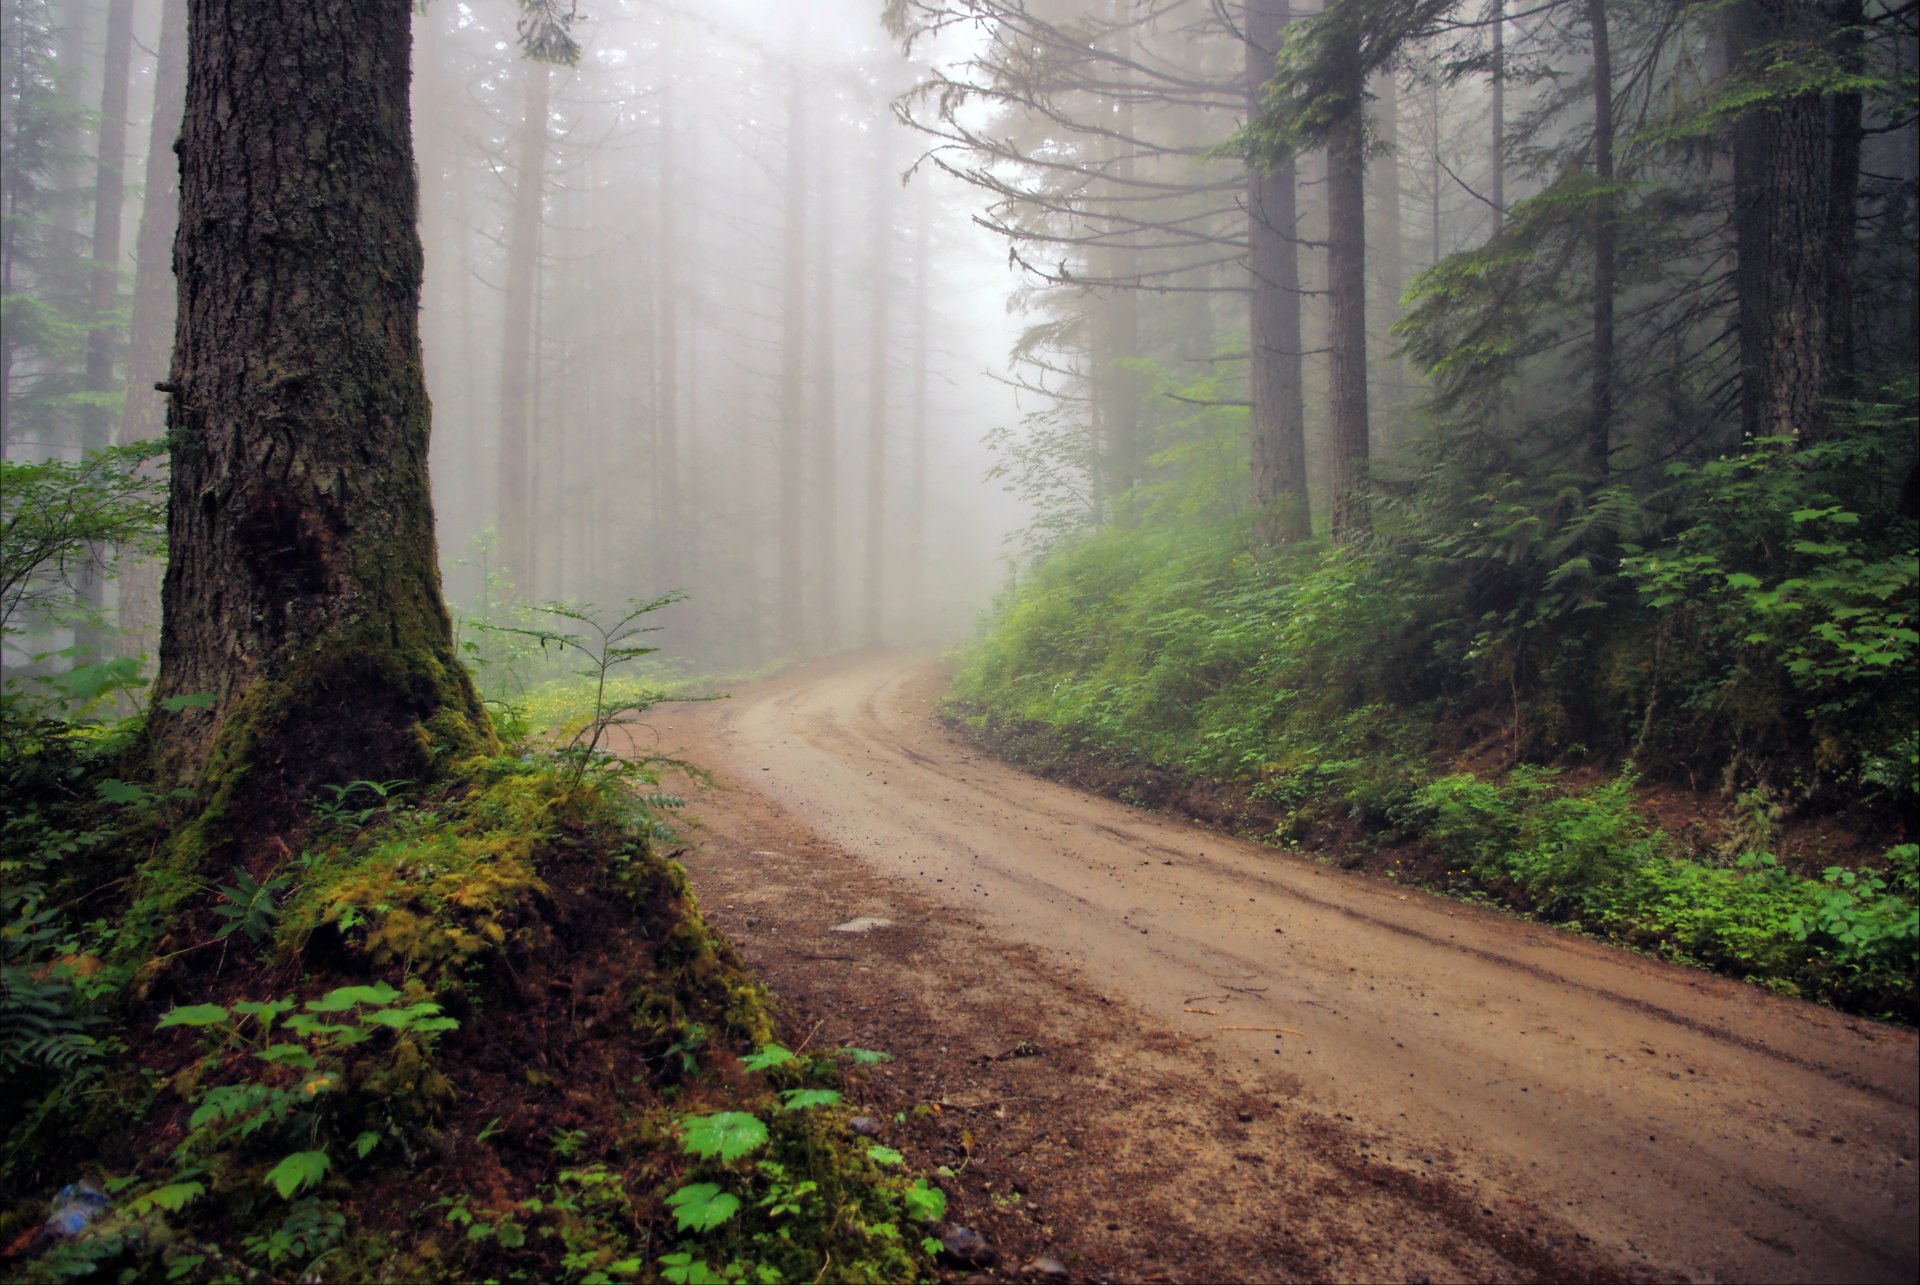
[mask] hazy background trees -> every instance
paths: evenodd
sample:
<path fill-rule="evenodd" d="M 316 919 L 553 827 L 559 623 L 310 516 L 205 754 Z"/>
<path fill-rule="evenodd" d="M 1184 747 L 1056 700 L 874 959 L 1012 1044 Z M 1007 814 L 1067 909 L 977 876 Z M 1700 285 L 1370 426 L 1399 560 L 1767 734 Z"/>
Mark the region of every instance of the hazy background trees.
<path fill-rule="evenodd" d="M 886 38 L 870 5 L 848 2 L 775 17 L 748 3 L 690 11 L 631 2 L 601 5 L 574 27 L 579 63 L 560 67 L 521 58 L 517 4 L 438 1 L 416 14 L 413 97 L 427 273 L 422 322 L 434 408 L 433 473 L 450 598 L 461 615 L 485 616 L 550 599 L 613 601 L 687 588 L 691 599 L 665 616 L 665 643 L 708 668 L 750 666 L 847 642 L 918 641 L 963 630 L 993 582 L 1008 506 L 983 486 L 982 426 L 1006 418 L 1007 390 L 974 377 L 1009 346 L 1000 263 L 945 179 L 926 167 L 902 190 L 918 141 L 893 119 L 892 100 L 920 74 Z M 4 0 L 4 447 L 10 458 L 74 458 L 84 449 L 159 435 L 173 310 L 172 245 L 186 18 L 182 0 Z M 74 587 L 135 652 L 157 650 L 157 571 L 129 561 L 114 586 L 76 570 Z M 71 636 L 62 628 L 27 645 L 41 651 Z"/>

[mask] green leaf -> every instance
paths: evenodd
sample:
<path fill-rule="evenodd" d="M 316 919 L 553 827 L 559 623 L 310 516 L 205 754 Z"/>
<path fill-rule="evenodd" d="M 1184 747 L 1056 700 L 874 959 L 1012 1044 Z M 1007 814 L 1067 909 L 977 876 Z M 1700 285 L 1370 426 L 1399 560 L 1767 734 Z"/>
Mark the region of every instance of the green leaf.
<path fill-rule="evenodd" d="M 681 1188 L 668 1197 L 666 1204 L 674 1210 L 678 1230 L 703 1232 L 710 1230 L 728 1221 L 739 1210 L 740 1202 L 736 1196 L 722 1190 L 717 1183 L 696 1183 Z"/>
<path fill-rule="evenodd" d="M 129 1205 L 129 1213 L 137 1218 L 155 1208 L 171 1213 L 179 1211 L 194 1199 L 204 1193 L 204 1184 L 197 1182 L 179 1182 L 158 1187 L 135 1198 Z"/>
<path fill-rule="evenodd" d="M 303 1045 L 282 1043 L 269 1046 L 255 1054 L 260 1060 L 277 1065 L 287 1065 L 307 1070 L 315 1069 L 317 1064 L 312 1056 Z"/>
<path fill-rule="evenodd" d="M 270 1185 L 285 1199 L 291 1200 L 298 1191 L 318 1183 L 330 1166 L 330 1159 L 325 1151 L 314 1150 L 293 1153 L 285 1157 L 266 1175 L 265 1182 Z"/>
<path fill-rule="evenodd" d="M 767 1127 L 753 1115 L 742 1112 L 721 1112 L 707 1115 L 686 1117 L 682 1122 L 684 1133 L 682 1145 L 685 1152 L 704 1158 L 717 1157 L 724 1162 L 730 1162 L 749 1154 L 764 1145 L 768 1139 Z"/>
<path fill-rule="evenodd" d="M 855 1064 L 868 1065 L 891 1061 L 892 1055 L 884 1052 L 854 1047 L 845 1047 L 838 1051 Z"/>
<path fill-rule="evenodd" d="M 906 1209 L 910 1216 L 920 1222 L 937 1223 L 945 1216 L 947 1209 L 947 1197 L 939 1188 L 930 1186 L 924 1178 L 918 1178 L 903 1194 Z"/>
<path fill-rule="evenodd" d="M 838 1091 L 829 1089 L 811 1089 L 804 1088 L 784 1091 L 780 1094 L 782 1110 L 800 1110 L 814 1107 L 835 1105 L 841 1101 L 841 1095 Z"/>
<path fill-rule="evenodd" d="M 868 1147 L 866 1155 L 877 1164 L 890 1166 L 900 1164 L 903 1160 L 903 1153 L 893 1148 L 879 1144 L 875 1144 Z"/>
<path fill-rule="evenodd" d="M 727 1278 L 715 1274 L 706 1261 L 694 1259 L 688 1251 L 664 1255 L 661 1260 L 663 1278 L 672 1285 L 725 1285 Z"/>
<path fill-rule="evenodd" d="M 749 1070 L 762 1072 L 776 1066 L 794 1063 L 797 1059 L 791 1051 L 776 1043 L 771 1043 L 764 1046 L 757 1052 L 741 1059 L 741 1065 Z"/>
<path fill-rule="evenodd" d="M 191 1006 L 177 1007 L 168 1011 L 158 1022 L 156 1029 L 164 1029 L 175 1026 L 208 1027 L 227 1020 L 229 1011 L 223 1006 L 211 1004 L 200 1004 Z"/>
<path fill-rule="evenodd" d="M 356 1154 L 359 1158 L 365 1158 L 379 1143 L 381 1136 L 377 1131 L 364 1131 L 355 1138 L 354 1146 Z"/>
<path fill-rule="evenodd" d="M 140 786 L 126 782 L 116 778 L 106 778 L 96 782 L 95 787 L 96 796 L 106 803 L 119 805 L 143 803 L 152 797 L 149 791 Z"/>
<path fill-rule="evenodd" d="M 383 982 L 370 985 L 360 985 L 337 988 L 318 999 L 310 1001 L 306 1004 L 307 1011 L 319 1013 L 343 1012 L 361 1004 L 380 1006 L 389 1005 L 399 998 L 399 992 Z"/>

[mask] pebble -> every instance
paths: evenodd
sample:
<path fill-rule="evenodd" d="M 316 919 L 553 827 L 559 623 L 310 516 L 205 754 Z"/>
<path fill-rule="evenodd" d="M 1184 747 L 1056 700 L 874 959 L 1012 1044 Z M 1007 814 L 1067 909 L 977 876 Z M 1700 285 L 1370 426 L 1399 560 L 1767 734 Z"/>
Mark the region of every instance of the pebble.
<path fill-rule="evenodd" d="M 866 1115 L 861 1115 L 852 1118 L 849 1122 L 849 1127 L 857 1134 L 867 1137 L 880 1137 L 882 1130 L 882 1126 L 876 1118 Z"/>
<path fill-rule="evenodd" d="M 1051 1257 L 1042 1256 L 1034 1258 L 1022 1269 L 1026 1275 L 1042 1280 L 1063 1283 L 1071 1280 L 1071 1275 L 1063 1263 Z"/>
<path fill-rule="evenodd" d="M 952 1225 L 941 1238 L 942 1247 L 939 1257 L 951 1266 L 984 1268 L 995 1266 L 999 1255 L 979 1232 L 962 1226 Z"/>
<path fill-rule="evenodd" d="M 834 926 L 829 930 L 837 933 L 854 934 L 865 934 L 875 930 L 892 926 L 893 921 L 883 918 L 866 916 L 862 916 Z"/>

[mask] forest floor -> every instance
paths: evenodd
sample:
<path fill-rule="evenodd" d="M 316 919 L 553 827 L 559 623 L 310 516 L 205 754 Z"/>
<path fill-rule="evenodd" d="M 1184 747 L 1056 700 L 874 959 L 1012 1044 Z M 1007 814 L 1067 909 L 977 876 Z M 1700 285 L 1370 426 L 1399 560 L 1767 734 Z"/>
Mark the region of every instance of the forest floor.
<path fill-rule="evenodd" d="M 952 1219 L 980 1231 L 999 1254 L 991 1278 L 1018 1278 L 1038 1257 L 1058 1260 L 1076 1280 L 1493 1279 L 1912 1280 L 1920 1266 L 1920 1045 L 1916 1035 L 1128 807 L 1030 776 L 989 757 L 937 718 L 945 671 L 929 655 L 871 653 L 808 665 L 710 704 L 661 706 L 637 734 L 642 746 L 712 768 L 719 784 L 696 792 L 687 864 L 706 911 L 782 1000 L 793 1042 L 850 1043 L 891 1051 L 859 1103 L 915 1167 L 947 1167 Z"/>

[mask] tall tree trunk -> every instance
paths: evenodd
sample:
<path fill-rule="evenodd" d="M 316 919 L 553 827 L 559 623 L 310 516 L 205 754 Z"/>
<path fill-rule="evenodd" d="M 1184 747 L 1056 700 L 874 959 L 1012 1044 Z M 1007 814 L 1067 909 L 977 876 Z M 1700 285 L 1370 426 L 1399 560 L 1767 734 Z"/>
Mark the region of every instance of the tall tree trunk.
<path fill-rule="evenodd" d="M 536 359 L 535 300 L 541 224 L 543 220 L 550 100 L 550 67 L 544 63 L 526 63 L 521 69 L 524 76 L 523 117 L 514 151 L 517 172 L 509 217 L 500 376 L 499 493 L 500 556 L 503 569 L 526 599 L 535 597 L 535 574 L 532 532 L 534 458 L 531 447 L 531 401 Z"/>
<path fill-rule="evenodd" d="M 89 298 L 92 325 L 89 329 L 84 388 L 91 394 L 108 394 L 113 388 L 119 334 L 110 317 L 120 297 L 121 238 L 124 206 L 124 170 L 127 147 L 127 112 L 132 43 L 133 0 L 111 0 L 108 6 L 95 179 Z M 88 449 L 102 449 L 111 441 L 112 417 L 106 406 L 88 406 L 82 416 L 82 444 Z"/>
<path fill-rule="evenodd" d="M 1398 315 L 1400 297 L 1405 291 L 1406 273 L 1403 237 L 1402 182 L 1397 77 L 1389 70 L 1373 76 L 1375 161 L 1371 168 L 1375 215 L 1371 223 L 1371 245 L 1368 252 L 1375 295 L 1370 309 L 1374 334 L 1373 385 L 1378 394 L 1376 404 L 1392 412 L 1404 403 L 1404 376 L 1399 361 L 1392 355 L 1393 343 L 1388 331 Z M 1390 412 L 1378 426 L 1381 453 L 1391 455 L 1398 447 L 1399 416 Z"/>
<path fill-rule="evenodd" d="M 797 67 L 789 72 L 786 170 L 784 186 L 783 292 L 779 406 L 778 485 L 778 556 L 776 592 L 780 650 L 791 656 L 805 647 L 804 616 L 805 563 L 803 543 L 804 501 L 803 482 L 807 432 L 804 381 L 804 338 L 806 330 L 806 86 Z"/>
<path fill-rule="evenodd" d="M 112 317 L 120 298 L 121 239 L 124 204 L 124 170 L 127 147 L 127 110 L 132 42 L 133 0 L 110 0 L 107 13 L 98 125 L 88 288 L 89 333 L 82 388 L 100 399 L 112 392 L 120 334 Z M 106 642 L 99 615 L 105 604 L 105 575 L 100 565 L 89 558 L 81 573 L 78 595 L 95 618 L 75 630 L 75 643 L 98 652 Z M 113 414 L 105 404 L 90 403 L 82 407 L 79 420 L 81 446 L 88 451 L 102 450 L 112 442 Z"/>
<path fill-rule="evenodd" d="M 1864 140 L 1863 95 L 1857 91 L 1833 96 L 1828 191 L 1826 260 L 1829 274 L 1826 307 L 1829 343 L 1828 378 L 1835 391 L 1851 391 L 1846 387 L 1858 370 L 1854 322 L 1855 266 L 1862 144 Z M 1832 14 L 1843 71 L 1857 74 L 1864 69 L 1865 0 L 1841 0 Z"/>
<path fill-rule="evenodd" d="M 1370 525 L 1368 497 L 1369 433 L 1366 334 L 1364 82 L 1360 70 L 1358 32 L 1349 26 L 1340 31 L 1334 57 L 1339 61 L 1331 89 L 1338 98 L 1327 136 L 1328 270 L 1330 374 L 1329 426 L 1332 443 L 1330 514 L 1332 539 L 1339 544 L 1367 531 Z"/>
<path fill-rule="evenodd" d="M 891 281 L 893 176 L 887 130 L 876 131 L 875 146 L 876 173 L 873 188 L 873 226 L 869 248 L 871 262 L 866 470 L 866 516 L 863 610 L 863 642 L 871 648 L 883 644 L 885 619 L 886 439 Z"/>
<path fill-rule="evenodd" d="M 174 326 L 175 286 L 170 255 L 178 218 L 178 163 L 172 146 L 180 131 L 186 76 L 186 0 L 165 0 L 161 10 L 154 98 L 145 168 L 144 193 L 135 241 L 136 264 L 126 363 L 126 387 L 117 439 L 121 444 L 157 439 L 164 433 L 166 403 L 154 385 L 166 378 Z M 160 565 L 153 559 L 133 555 L 120 560 L 118 614 L 122 652 L 127 655 L 152 654 L 158 649 Z"/>
<path fill-rule="evenodd" d="M 1145 449 L 1139 377 L 1131 364 L 1139 358 L 1139 291 L 1124 285 L 1110 291 L 1100 306 L 1106 329 L 1106 362 L 1098 377 L 1106 383 L 1106 432 L 1115 522 L 1129 526 L 1135 518 L 1134 489 L 1142 479 Z M 1130 74 L 1127 63 L 1133 55 L 1128 0 L 1112 0 L 1116 42 L 1113 75 L 1121 83 L 1115 94 L 1111 166 L 1115 181 L 1111 194 L 1123 201 L 1134 197 L 1134 103 L 1126 87 Z M 1123 283 L 1135 280 L 1139 271 L 1138 234 L 1131 227 L 1118 230 L 1108 251 L 1104 275 Z"/>
<path fill-rule="evenodd" d="M 656 468 L 658 507 L 660 589 L 678 589 L 684 586 L 683 542 L 678 413 L 679 387 L 678 379 L 679 297 L 682 279 L 679 273 L 676 170 L 677 144 L 674 127 L 673 93 L 670 79 L 661 90 L 660 115 L 661 149 L 656 178 L 658 185 L 658 213 L 655 233 L 658 250 L 657 389 L 656 431 L 659 447 Z"/>
<path fill-rule="evenodd" d="M 1250 448 L 1252 492 L 1258 540 L 1268 544 L 1308 539 L 1312 533 L 1306 458 L 1296 169 L 1291 160 L 1271 173 L 1249 167 L 1247 198 L 1250 278 L 1249 321 Z M 1259 113 L 1261 89 L 1275 71 L 1275 57 L 1289 12 L 1286 0 L 1251 0 L 1245 15 L 1245 75 L 1249 117 Z"/>
<path fill-rule="evenodd" d="M 1492 235 L 1498 236 L 1503 228 L 1506 205 L 1505 186 L 1506 111 L 1505 100 L 1506 66 L 1505 43 L 1506 9 L 1505 0 L 1491 0 L 1491 31 L 1492 57 L 1490 103 L 1490 155 L 1489 198 L 1492 208 Z"/>
<path fill-rule="evenodd" d="M 1427 262 L 1429 267 L 1437 265 L 1444 256 L 1444 228 L 1443 197 L 1446 181 L 1441 158 L 1442 123 L 1438 76 L 1429 76 L 1427 83 L 1426 106 L 1427 116 L 1433 131 L 1433 149 L 1430 168 L 1430 242 Z"/>
<path fill-rule="evenodd" d="M 1588 0 L 1586 8 L 1592 43 L 1594 132 L 1592 142 L 1594 175 L 1603 189 L 1594 202 L 1592 239 L 1594 256 L 1591 361 L 1591 408 L 1586 437 L 1586 464 L 1590 477 L 1604 482 L 1609 470 L 1610 436 L 1614 405 L 1614 302 L 1616 290 L 1616 201 L 1610 189 L 1615 177 L 1611 49 L 1605 0 Z"/>
<path fill-rule="evenodd" d="M 931 252 L 931 175 L 921 177 L 915 199 L 915 316 L 912 370 L 912 435 L 908 499 L 907 582 L 911 587 L 908 618 L 915 633 L 926 629 L 926 506 L 927 494 L 929 343 L 931 305 L 929 281 Z"/>
<path fill-rule="evenodd" d="M 812 614 L 815 644 L 822 653 L 840 648 L 841 598 L 839 567 L 838 434 L 836 421 L 835 268 L 833 241 L 836 231 L 832 204 L 835 170 L 824 150 L 833 130 L 821 130 L 822 153 L 814 225 L 814 327 L 812 404 L 810 410 L 810 445 L 811 537 L 816 603 Z"/>
<path fill-rule="evenodd" d="M 1786 437 L 1812 441 L 1824 437 L 1832 355 L 1828 309 L 1831 305 L 1831 164 L 1828 113 L 1822 97 L 1808 94 L 1769 103 L 1739 119 L 1732 130 L 1743 432 L 1748 437 Z M 1784 41 L 1822 36 L 1818 7 L 1791 0 L 1747 0 L 1732 10 L 1734 71 L 1750 67 Z"/>
<path fill-rule="evenodd" d="M 150 736 L 163 768 L 204 790 L 205 811 L 178 839 L 181 862 L 204 868 L 273 859 L 267 841 L 297 827 L 318 787 L 358 779 L 430 779 L 442 763 L 492 747 L 494 738 L 455 650 L 441 594 L 427 468 L 429 410 L 417 331 L 421 264 L 408 98 L 410 5 L 403 0 L 311 0 L 273 7 L 244 0 L 189 0 L 188 91 L 180 146 L 179 309 L 170 385 L 171 464 L 163 639 Z M 209 702 L 170 709 L 168 698 L 199 694 Z"/>

